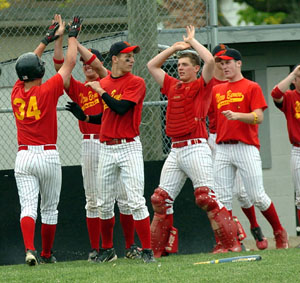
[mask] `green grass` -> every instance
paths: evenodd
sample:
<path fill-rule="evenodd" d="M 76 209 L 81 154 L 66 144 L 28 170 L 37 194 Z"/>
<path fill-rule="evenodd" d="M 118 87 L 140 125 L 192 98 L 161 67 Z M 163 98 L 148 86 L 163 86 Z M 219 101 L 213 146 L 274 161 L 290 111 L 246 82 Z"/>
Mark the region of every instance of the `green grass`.
<path fill-rule="evenodd" d="M 238 282 L 300 282 L 300 249 L 293 248 L 286 250 L 269 250 L 256 252 L 229 253 L 220 255 L 206 254 L 180 255 L 175 255 L 158 259 L 156 263 L 149 264 L 145 264 L 139 260 L 119 259 L 115 262 L 98 264 L 85 261 L 61 262 L 56 264 L 40 265 L 34 267 L 30 267 L 24 264 L 4 266 L 0 266 L 0 282 L 110 282 L 173 282 L 183 282 L 187 283 L 192 282 L 227 282 L 225 283 Z M 196 262 L 212 260 L 221 258 L 252 254 L 258 254 L 262 256 L 262 261 L 248 262 L 222 263 L 216 264 L 192 265 Z"/>

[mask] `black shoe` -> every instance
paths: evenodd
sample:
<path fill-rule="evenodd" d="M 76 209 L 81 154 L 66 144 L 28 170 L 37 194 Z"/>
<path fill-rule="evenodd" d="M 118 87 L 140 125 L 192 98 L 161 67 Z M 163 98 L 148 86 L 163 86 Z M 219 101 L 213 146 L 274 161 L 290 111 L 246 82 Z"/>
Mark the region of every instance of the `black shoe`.
<path fill-rule="evenodd" d="M 142 252 L 142 256 L 141 254 L 142 259 L 144 262 L 145 263 L 149 263 L 156 262 L 156 261 L 154 257 L 153 250 L 151 249 L 143 249 Z"/>
<path fill-rule="evenodd" d="M 98 251 L 95 249 L 94 249 L 89 253 L 88 260 L 90 262 L 96 262 L 97 260 L 98 255 Z"/>
<path fill-rule="evenodd" d="M 141 257 L 141 250 L 136 244 L 132 244 L 130 248 L 125 250 L 125 258 L 132 259 L 140 259 Z"/>
<path fill-rule="evenodd" d="M 25 261 L 29 266 L 33 266 L 38 265 L 37 255 L 37 251 L 35 250 L 27 250 L 26 252 Z"/>
<path fill-rule="evenodd" d="M 260 227 L 259 226 L 252 229 L 251 228 L 251 233 L 253 236 L 256 242 L 256 245 L 258 249 L 263 250 L 267 248 L 268 246 L 268 242 L 266 238 L 264 236 Z"/>
<path fill-rule="evenodd" d="M 113 248 L 107 249 L 103 249 L 101 248 L 97 257 L 97 259 L 96 261 L 100 263 L 103 262 L 109 262 L 113 261 L 117 259 L 117 254 L 116 256 L 115 249 Z"/>
<path fill-rule="evenodd" d="M 49 258 L 42 256 L 40 256 L 40 263 L 43 264 L 56 263 L 57 261 L 55 257 L 51 251 L 51 256 Z"/>

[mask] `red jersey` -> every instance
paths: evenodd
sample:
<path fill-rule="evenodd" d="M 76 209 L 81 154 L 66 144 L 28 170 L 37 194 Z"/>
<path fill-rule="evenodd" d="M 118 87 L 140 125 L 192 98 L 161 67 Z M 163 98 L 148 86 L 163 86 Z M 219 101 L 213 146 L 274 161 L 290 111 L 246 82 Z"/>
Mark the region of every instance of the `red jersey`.
<path fill-rule="evenodd" d="M 188 83 L 184 83 L 177 79 L 166 74 L 165 74 L 163 86 L 161 90 L 161 93 L 167 96 L 173 96 L 174 92 L 179 92 L 185 96 L 190 95 L 194 96 L 193 110 L 198 121 L 196 128 L 193 132 L 187 135 L 179 137 L 172 137 L 173 142 L 191 139 L 198 138 L 208 138 L 206 127 L 206 118 L 209 106 L 211 102 L 211 98 L 212 80 L 207 84 L 205 82 L 202 77 L 202 76 L 196 80 Z"/>
<path fill-rule="evenodd" d="M 266 110 L 267 106 L 266 102 L 261 89 L 257 83 L 244 78 L 235 82 L 228 82 L 214 86 L 212 91 L 217 123 L 217 138 L 216 142 L 218 143 L 222 141 L 233 140 L 238 140 L 247 144 L 254 145 L 258 148 L 260 147 L 258 135 L 258 125 L 250 124 L 235 120 L 228 120 L 221 112 L 226 110 L 230 110 L 234 112 L 250 113 L 256 109 Z"/>
<path fill-rule="evenodd" d="M 29 91 L 25 92 L 24 87 L 24 82 L 19 80 L 14 85 L 11 96 L 11 102 L 16 122 L 17 129 L 18 143 L 20 145 L 33 145 L 56 144 L 57 136 L 57 113 L 56 109 L 59 97 L 64 93 L 64 87 L 63 80 L 60 74 L 57 74 L 39 86 L 32 87 Z"/>
<path fill-rule="evenodd" d="M 290 143 L 293 144 L 295 143 L 298 144 L 300 143 L 300 93 L 299 93 L 295 90 L 289 90 L 284 93 L 284 94 L 282 106 L 281 108 L 278 107 L 285 115 L 287 121 L 287 125 Z M 278 87 L 275 87 L 272 91 L 272 93 L 279 93 L 283 94 Z"/>
<path fill-rule="evenodd" d="M 216 119 L 214 110 L 213 99 L 212 101 L 208 111 L 209 125 L 209 133 L 214 134 L 216 133 Z M 214 77 L 212 80 L 212 86 L 216 86 L 215 85 L 227 82 L 227 79 L 226 81 L 222 81 L 217 79 Z"/>
<path fill-rule="evenodd" d="M 85 83 L 75 80 L 71 75 L 70 85 L 68 90 L 65 90 L 70 98 L 79 105 L 86 115 L 95 115 L 99 114 L 103 112 L 103 106 L 101 96 L 90 87 L 86 87 Z M 88 123 L 78 120 L 80 130 L 82 134 L 99 134 L 101 125 L 96 124 Z M 100 81 L 99 77 L 96 81 Z"/>
<path fill-rule="evenodd" d="M 123 76 L 118 78 L 114 78 L 110 76 L 107 76 L 101 80 L 101 86 L 112 98 L 119 100 L 127 100 L 135 103 L 134 107 L 130 108 L 125 114 L 121 115 L 111 110 L 103 100 L 103 113 L 100 134 L 100 141 L 102 142 L 117 138 L 117 139 L 132 138 L 140 134 L 139 128 L 141 121 L 141 117 L 144 98 L 145 98 L 146 88 L 144 80 L 140 77 L 136 76 L 131 73 L 128 73 Z"/>

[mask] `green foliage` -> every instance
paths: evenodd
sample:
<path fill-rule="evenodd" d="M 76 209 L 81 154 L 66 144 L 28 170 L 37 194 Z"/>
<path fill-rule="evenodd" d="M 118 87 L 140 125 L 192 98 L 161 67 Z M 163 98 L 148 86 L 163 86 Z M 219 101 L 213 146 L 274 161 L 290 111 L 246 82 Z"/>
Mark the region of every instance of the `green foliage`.
<path fill-rule="evenodd" d="M 254 25 L 258 25 L 267 24 L 267 25 L 274 24 L 282 24 L 287 17 L 287 14 L 283 12 L 275 12 L 277 13 L 265 12 L 257 11 L 257 10 L 250 6 L 248 6 L 248 7 L 244 9 L 239 11 L 238 13 L 240 16 L 240 20 L 239 18 L 238 24 L 240 24 L 244 21 L 247 25 L 248 24 L 254 23 Z"/>
<path fill-rule="evenodd" d="M 237 282 L 299 282 L 300 272 L 299 249 L 295 248 L 291 248 L 287 250 L 270 250 L 222 254 L 217 255 L 209 254 L 175 255 L 161 258 L 155 263 L 149 264 L 145 264 L 140 260 L 119 259 L 110 263 L 90 263 L 85 261 L 62 262 L 55 264 L 39 265 L 34 267 L 30 267 L 24 264 L 9 266 L 0 266 L 0 282 L 86 282 L 90 283 L 95 282 L 108 282 L 112 283 L 117 282 L 149 282 L 153 283 L 158 282 L 170 283 L 177 282 L 228 282 L 232 283 Z M 262 261 L 195 265 L 193 263 L 197 262 L 250 254 L 258 254 L 262 256 Z"/>
<path fill-rule="evenodd" d="M 10 7 L 10 5 L 9 1 L 4 0 L 0 0 L 0 10 L 5 9 Z"/>

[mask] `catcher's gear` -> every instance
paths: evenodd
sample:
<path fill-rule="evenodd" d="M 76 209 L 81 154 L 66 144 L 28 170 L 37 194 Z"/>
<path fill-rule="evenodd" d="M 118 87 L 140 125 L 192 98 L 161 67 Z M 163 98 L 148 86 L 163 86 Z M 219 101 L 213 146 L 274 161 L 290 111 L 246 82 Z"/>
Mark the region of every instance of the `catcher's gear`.
<path fill-rule="evenodd" d="M 244 240 L 247 236 L 243 227 L 240 222 L 236 216 L 234 216 L 232 217 L 235 223 L 236 223 L 237 229 L 237 233 L 239 241 L 240 241 Z"/>
<path fill-rule="evenodd" d="M 151 197 L 151 201 L 154 212 L 155 212 L 159 214 L 166 214 L 167 209 L 171 207 L 171 204 L 169 204 L 165 201 L 168 200 L 173 201 L 170 197 L 167 192 L 160 188 L 157 188 Z"/>
<path fill-rule="evenodd" d="M 51 25 L 50 25 L 47 31 L 46 36 L 40 41 L 43 43 L 46 45 L 47 45 L 51 42 L 56 40 L 59 36 L 60 35 L 55 35 L 55 33 L 59 27 L 59 24 L 56 22 L 55 22 Z"/>
<path fill-rule="evenodd" d="M 171 253 L 177 253 L 178 249 L 178 229 L 172 226 L 169 234 L 169 238 L 167 244 L 165 248 L 166 252 Z"/>
<path fill-rule="evenodd" d="M 22 55 L 17 59 L 15 67 L 18 76 L 21 81 L 32 81 L 35 79 L 41 78 L 44 76 L 45 70 L 44 64 L 45 64 L 36 54 L 32 52 L 29 52 Z"/>
<path fill-rule="evenodd" d="M 82 19 L 78 16 L 74 16 L 73 21 L 72 23 L 67 26 L 68 35 L 69 37 L 73 37 L 77 38 L 78 35 L 80 31 L 81 27 Z"/>
<path fill-rule="evenodd" d="M 203 209 L 203 210 L 208 211 L 212 210 L 220 206 L 218 204 L 217 201 L 208 193 L 210 193 L 210 189 L 207 187 L 199 187 L 194 191 L 195 199 L 196 204 Z"/>
<path fill-rule="evenodd" d="M 83 111 L 77 103 L 73 102 L 67 102 L 67 105 L 65 107 L 66 110 L 71 112 L 77 119 L 82 121 L 86 120 L 86 116 Z"/>

